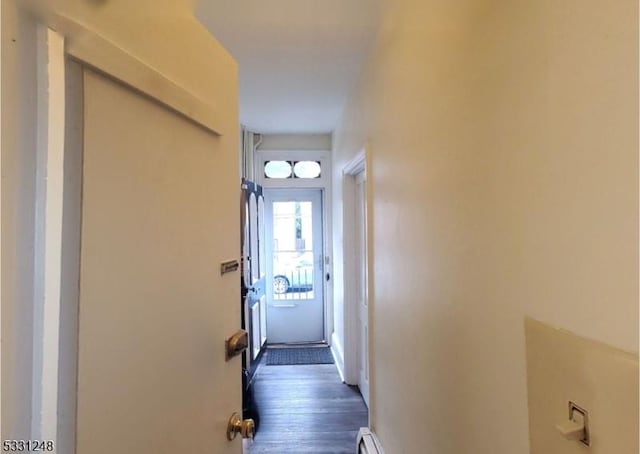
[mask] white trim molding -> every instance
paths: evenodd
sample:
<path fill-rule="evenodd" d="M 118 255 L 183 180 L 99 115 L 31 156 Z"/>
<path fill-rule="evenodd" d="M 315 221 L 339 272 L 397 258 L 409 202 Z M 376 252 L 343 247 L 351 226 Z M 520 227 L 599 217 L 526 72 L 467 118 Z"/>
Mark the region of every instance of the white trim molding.
<path fill-rule="evenodd" d="M 87 33 L 85 28 L 85 32 L 71 39 L 67 47 L 67 52 L 70 56 L 95 69 L 106 74 L 139 91 L 174 111 L 217 135 L 221 135 L 222 115 L 184 87 L 179 85 L 165 76 L 157 70 L 107 39 L 95 33 Z"/>
<path fill-rule="evenodd" d="M 373 289 L 373 258 L 372 241 L 373 235 L 372 214 L 372 180 L 370 160 L 371 156 L 369 143 L 365 143 L 358 153 L 343 167 L 342 178 L 343 218 L 343 272 L 345 276 L 353 276 L 357 274 L 357 265 L 356 232 L 355 217 L 351 214 L 355 211 L 356 195 L 356 176 L 365 173 L 366 197 L 366 273 L 367 277 L 366 282 L 368 341 L 367 351 L 369 372 L 368 389 L 368 402 L 370 421 L 375 413 L 374 389 L 375 383 L 375 360 L 372 345 L 374 327 L 372 321 L 372 315 L 375 305 Z M 359 318 L 359 305 L 357 301 L 357 290 L 353 280 L 344 279 L 343 309 L 344 313 L 344 370 L 346 383 L 356 385 L 360 383 L 359 356 L 359 335 L 360 331 Z"/>
<path fill-rule="evenodd" d="M 345 379 L 344 370 L 344 356 L 343 347 L 340 343 L 339 339 L 335 330 L 332 334 L 331 339 L 330 346 L 336 367 L 343 383 L 346 383 Z"/>
<path fill-rule="evenodd" d="M 344 166 L 343 171 L 343 176 L 353 176 L 358 174 L 366 170 L 366 147 L 364 147 Z"/>
<path fill-rule="evenodd" d="M 355 224 L 352 214 L 355 209 L 355 176 L 366 170 L 366 151 L 364 147 L 344 166 L 342 174 L 343 178 L 343 254 L 344 266 L 343 270 L 344 276 L 356 276 Z M 346 384 L 357 385 L 359 381 L 358 356 L 358 309 L 356 302 L 356 289 L 351 280 L 344 278 L 344 295 L 343 299 L 344 319 L 344 372 Z"/>
<path fill-rule="evenodd" d="M 328 343 L 331 339 L 334 328 L 333 278 L 333 268 L 331 255 L 333 238 L 332 233 L 333 222 L 332 217 L 331 152 L 326 150 L 257 150 L 255 156 L 255 171 L 256 183 L 260 184 L 267 192 L 273 189 L 322 189 L 323 235 L 324 269 L 323 283 L 324 287 L 324 338 Z M 310 160 L 319 161 L 321 166 L 321 177 L 313 179 L 292 178 L 288 179 L 268 179 L 264 177 L 264 164 L 270 160 L 280 160 L 291 161 Z M 326 276 L 327 272 L 331 278 L 327 281 Z"/>
<path fill-rule="evenodd" d="M 170 79 L 157 69 L 91 28 L 72 18 L 49 11 L 40 11 L 44 16 L 44 22 L 65 37 L 67 55 L 96 70 L 136 90 L 211 132 L 218 135 L 223 135 L 228 124 L 224 120 L 224 115 L 213 105 L 201 99 L 186 87 Z"/>
<path fill-rule="evenodd" d="M 43 440 L 57 440 L 59 343 L 61 290 L 62 236 L 65 128 L 65 64 L 64 37 L 43 25 L 38 28 L 38 99 L 36 211 L 34 306 L 33 382 L 32 420 L 32 438 Z"/>

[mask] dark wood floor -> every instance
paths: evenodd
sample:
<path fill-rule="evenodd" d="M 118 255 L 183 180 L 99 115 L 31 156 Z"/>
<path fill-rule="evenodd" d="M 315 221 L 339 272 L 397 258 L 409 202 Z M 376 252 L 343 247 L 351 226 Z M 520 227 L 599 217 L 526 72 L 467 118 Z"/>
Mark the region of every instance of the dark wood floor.
<path fill-rule="evenodd" d="M 254 379 L 255 395 L 260 416 L 260 426 L 253 442 L 244 453 L 251 454 L 273 453 L 282 454 L 309 454 L 313 453 L 332 454 L 347 453 L 352 454 L 356 452 L 356 438 L 359 428 L 368 426 L 368 411 L 357 388 L 350 387 L 342 383 L 334 365 L 267 366 L 264 357 Z"/>

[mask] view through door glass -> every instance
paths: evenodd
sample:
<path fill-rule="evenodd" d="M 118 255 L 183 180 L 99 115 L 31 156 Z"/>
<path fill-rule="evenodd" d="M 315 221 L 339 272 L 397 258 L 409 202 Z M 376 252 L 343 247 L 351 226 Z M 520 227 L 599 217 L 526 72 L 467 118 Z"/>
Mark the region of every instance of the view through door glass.
<path fill-rule="evenodd" d="M 286 300 L 314 299 L 314 262 L 312 212 L 312 203 L 308 201 L 285 201 L 273 203 L 273 268 L 274 272 L 273 285 L 273 299 L 277 301 Z"/>
<path fill-rule="evenodd" d="M 284 343 L 313 342 L 323 340 L 323 327 L 322 256 L 322 224 L 321 191 L 291 190 L 273 193 L 268 196 L 267 210 L 267 242 L 271 250 L 267 252 L 268 268 L 271 285 L 267 285 L 268 294 L 267 335 L 269 343 Z"/>

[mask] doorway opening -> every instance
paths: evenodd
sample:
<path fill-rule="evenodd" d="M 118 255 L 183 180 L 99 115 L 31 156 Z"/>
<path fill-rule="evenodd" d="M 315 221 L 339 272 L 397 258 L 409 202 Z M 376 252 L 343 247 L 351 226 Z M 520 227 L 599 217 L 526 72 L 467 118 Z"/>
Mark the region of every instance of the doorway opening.
<path fill-rule="evenodd" d="M 286 344 L 319 343 L 324 342 L 324 297 L 323 278 L 324 272 L 322 191 L 318 189 L 266 189 L 265 194 L 266 233 L 267 309 L 267 344 Z"/>
<path fill-rule="evenodd" d="M 369 205 L 370 193 L 367 177 L 367 168 L 366 163 L 367 155 L 366 146 L 343 168 L 343 209 L 344 231 L 343 241 L 344 245 L 344 274 L 353 278 L 344 280 L 345 345 L 345 382 L 358 386 L 367 405 L 369 408 L 370 370 L 370 326 L 369 303 L 371 295 L 369 278 L 371 258 L 369 253 L 370 223 L 370 209 Z"/>
<path fill-rule="evenodd" d="M 253 442 L 245 444 L 245 453 L 272 452 L 312 452 L 322 448 L 326 452 L 347 452 L 355 450 L 358 429 L 368 426 L 368 411 L 358 387 L 347 384 L 338 368 L 330 346 L 333 325 L 331 248 L 331 192 L 329 152 L 280 152 L 257 152 L 255 177 L 264 197 L 264 262 L 264 288 L 266 342 L 254 373 L 250 377 L 250 397 L 260 422 Z M 298 426 L 291 427 L 292 413 L 299 422 Z"/>

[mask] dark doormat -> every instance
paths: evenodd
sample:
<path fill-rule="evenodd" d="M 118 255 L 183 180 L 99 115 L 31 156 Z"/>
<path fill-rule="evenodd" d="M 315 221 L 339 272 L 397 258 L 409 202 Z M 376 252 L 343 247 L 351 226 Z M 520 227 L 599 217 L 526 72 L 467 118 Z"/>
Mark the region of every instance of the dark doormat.
<path fill-rule="evenodd" d="M 310 348 L 269 348 L 266 355 L 266 365 L 297 365 L 320 364 L 334 364 L 333 358 L 329 347 L 314 347 Z"/>

